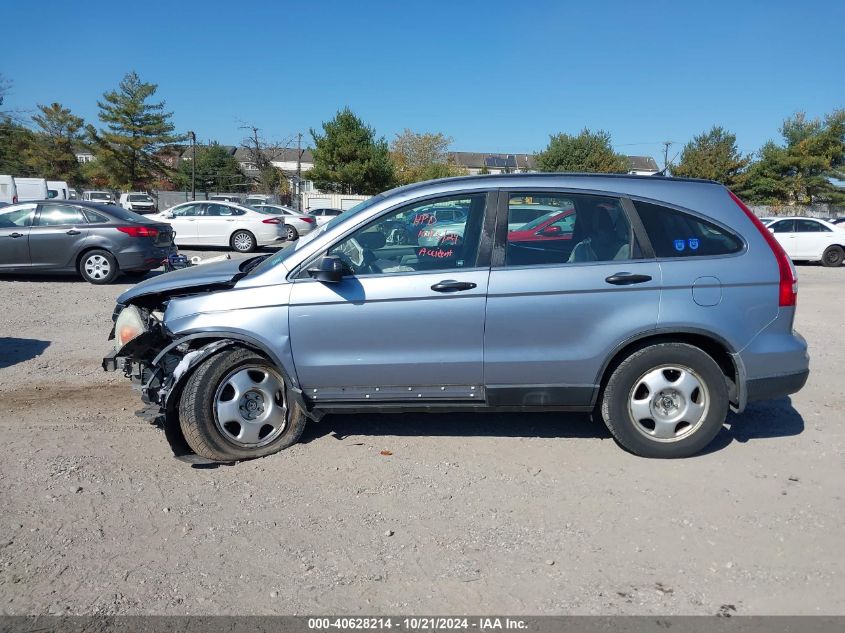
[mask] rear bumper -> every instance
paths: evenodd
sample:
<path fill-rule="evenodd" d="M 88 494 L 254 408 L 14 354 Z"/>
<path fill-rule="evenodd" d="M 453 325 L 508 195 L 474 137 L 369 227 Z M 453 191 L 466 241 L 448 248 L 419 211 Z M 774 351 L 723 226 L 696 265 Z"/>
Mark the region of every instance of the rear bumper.
<path fill-rule="evenodd" d="M 809 376 L 809 369 L 793 373 L 749 380 L 746 383 L 747 402 L 771 399 L 783 397 L 796 392 L 803 388 Z"/>
<path fill-rule="evenodd" d="M 115 254 L 120 270 L 129 271 L 151 270 L 160 266 L 163 260 L 170 255 L 178 252 L 175 245 L 170 246 L 154 247 L 150 247 L 127 250 L 122 251 Z"/>

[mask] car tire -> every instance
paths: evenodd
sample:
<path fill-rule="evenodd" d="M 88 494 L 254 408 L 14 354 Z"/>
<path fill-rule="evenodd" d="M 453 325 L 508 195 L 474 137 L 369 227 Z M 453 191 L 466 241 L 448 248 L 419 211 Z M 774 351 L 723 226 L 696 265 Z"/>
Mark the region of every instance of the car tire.
<path fill-rule="evenodd" d="M 288 397 L 288 387 L 281 373 L 269 360 L 249 349 L 237 346 L 213 355 L 200 364 L 188 378 L 180 395 L 178 411 L 181 430 L 190 448 L 198 455 L 214 461 L 235 461 L 266 456 L 285 449 L 298 441 L 304 429 L 307 418 L 302 408 Z"/>
<path fill-rule="evenodd" d="M 822 258 L 822 264 L 826 267 L 840 267 L 845 259 L 845 250 L 840 246 L 833 245 L 827 248 L 824 252 Z"/>
<path fill-rule="evenodd" d="M 115 258 L 110 252 L 100 249 L 94 249 L 84 253 L 80 258 L 78 269 L 81 276 L 88 282 L 97 285 L 107 284 L 114 280 L 120 272 L 118 264 Z"/>
<path fill-rule="evenodd" d="M 230 239 L 230 245 L 233 250 L 242 253 L 249 253 L 255 251 L 257 244 L 254 235 L 248 231 L 244 230 L 238 230 L 233 233 Z"/>
<path fill-rule="evenodd" d="M 603 391 L 601 402 L 601 413 L 606 425 L 614 437 L 625 449 L 639 456 L 659 458 L 680 458 L 694 455 L 708 446 L 722 428 L 728 412 L 729 398 L 725 375 L 713 358 L 699 348 L 683 343 L 662 343 L 641 348 L 622 361 L 613 371 Z"/>
<path fill-rule="evenodd" d="M 294 241 L 298 239 L 299 235 L 295 227 L 288 224 L 286 227 L 286 237 L 287 241 Z"/>

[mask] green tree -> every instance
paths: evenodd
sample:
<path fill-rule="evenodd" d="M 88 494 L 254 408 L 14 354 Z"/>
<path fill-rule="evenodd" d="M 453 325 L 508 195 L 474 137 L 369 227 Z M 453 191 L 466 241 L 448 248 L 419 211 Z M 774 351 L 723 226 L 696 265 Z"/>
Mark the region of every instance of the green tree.
<path fill-rule="evenodd" d="M 216 143 L 196 147 L 196 156 L 195 173 L 197 189 L 206 193 L 210 191 L 229 191 L 233 192 L 245 190 L 245 177 L 241 171 L 237 160 L 231 155 L 227 149 Z M 191 160 L 182 160 L 179 165 L 176 181 L 181 188 L 191 190 L 192 166 Z"/>
<path fill-rule="evenodd" d="M 98 103 L 100 109 L 99 118 L 106 127 L 97 132 L 90 124 L 87 129 L 94 145 L 97 160 L 102 162 L 102 167 L 109 175 L 112 186 L 133 189 L 146 189 L 149 183 L 158 177 L 166 175 L 171 171 L 157 156 L 157 151 L 183 139 L 173 134 L 175 127 L 170 121 L 172 113 L 165 111 L 165 102 L 150 102 L 157 90 L 157 84 L 144 83 L 134 71 L 124 76 L 117 90 L 106 92 Z"/>
<path fill-rule="evenodd" d="M 546 149 L 536 155 L 537 163 L 540 170 L 550 172 L 577 172 L 622 173 L 627 172 L 628 166 L 626 157 L 615 152 L 612 147 L 610 134 L 602 130 L 593 133 L 585 127 L 577 136 L 564 133 L 552 135 Z"/>
<path fill-rule="evenodd" d="M 731 133 L 720 126 L 713 126 L 710 130 L 697 136 L 684 146 L 679 164 L 672 168 L 672 173 L 677 176 L 708 179 L 719 182 L 730 188 L 736 188 L 743 183 L 746 169 L 751 161 L 750 157 L 742 156 L 737 147 L 735 134 Z"/>
<path fill-rule="evenodd" d="M 39 112 L 31 117 L 39 130 L 35 140 L 27 152 L 27 161 L 35 172 L 45 178 L 66 181 L 75 187 L 81 186 L 84 180 L 80 164 L 75 156 L 75 147 L 82 144 L 84 120 L 73 114 L 59 103 L 48 105 L 37 105 Z"/>
<path fill-rule="evenodd" d="M 441 133 L 416 133 L 407 128 L 401 133 L 397 133 L 396 138 L 392 141 L 390 154 L 397 180 L 400 184 L 406 184 L 439 178 L 461 175 L 467 171 L 450 162 L 448 158 L 448 149 L 453 139 Z"/>
<path fill-rule="evenodd" d="M 310 130 L 314 142 L 314 166 L 309 173 L 309 177 L 320 190 L 340 193 L 375 194 L 392 186 L 396 181 L 387 143 L 383 137 L 376 139 L 374 129 L 366 125 L 347 107 L 337 113 L 333 119 L 322 124 L 323 134 Z"/>
<path fill-rule="evenodd" d="M 34 132 L 18 122 L 10 116 L 3 115 L 0 119 L 0 173 L 21 176 L 36 174 L 29 163 L 29 153 L 38 141 Z"/>
<path fill-rule="evenodd" d="M 785 120 L 780 130 L 785 144 L 781 145 L 769 141 L 758 153 L 758 158 L 749 169 L 745 185 L 741 191 L 742 195 L 753 202 L 768 204 L 809 204 L 819 202 L 840 203 L 845 202 L 845 192 L 835 186 L 830 179 L 845 179 L 845 109 L 838 109 L 820 119 L 807 119 L 804 113 L 799 113 Z"/>

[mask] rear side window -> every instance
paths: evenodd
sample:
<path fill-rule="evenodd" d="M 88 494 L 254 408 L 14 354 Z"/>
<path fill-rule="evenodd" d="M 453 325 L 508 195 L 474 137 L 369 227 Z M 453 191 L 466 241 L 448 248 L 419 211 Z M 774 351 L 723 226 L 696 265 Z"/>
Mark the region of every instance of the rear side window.
<path fill-rule="evenodd" d="M 85 220 L 79 208 L 64 205 L 54 204 L 41 205 L 40 212 L 37 222 L 37 226 L 54 226 L 73 225 L 85 223 Z"/>
<path fill-rule="evenodd" d="M 799 219 L 795 221 L 796 225 L 796 232 L 827 232 L 831 230 L 820 223 L 813 220 L 805 219 Z"/>
<path fill-rule="evenodd" d="M 83 212 L 87 219 L 89 223 L 106 223 L 110 221 L 109 218 L 91 209 L 85 208 Z"/>
<path fill-rule="evenodd" d="M 742 248 L 742 242 L 737 236 L 714 224 L 689 214 L 659 205 L 637 201 L 633 201 L 657 257 L 664 258 L 724 255 L 739 252 Z"/>

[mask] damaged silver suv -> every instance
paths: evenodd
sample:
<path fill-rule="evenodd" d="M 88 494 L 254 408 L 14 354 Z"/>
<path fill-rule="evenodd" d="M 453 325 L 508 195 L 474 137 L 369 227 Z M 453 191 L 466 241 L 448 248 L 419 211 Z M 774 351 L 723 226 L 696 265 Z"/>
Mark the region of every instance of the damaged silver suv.
<path fill-rule="evenodd" d="M 653 177 L 591 175 L 521 174 L 447 179 L 403 187 L 369 199 L 277 254 L 188 268 L 144 281 L 121 295 L 114 313 L 115 348 L 103 361 L 104 369 L 120 369 L 138 383 L 144 400 L 158 405 L 196 453 L 211 460 L 229 461 L 267 455 L 296 443 L 306 423 L 328 412 L 426 411 L 595 411 L 623 447 L 645 457 L 684 457 L 704 449 L 721 429 L 730 407 L 740 413 L 749 401 L 784 396 L 802 388 L 809 374 L 806 341 L 793 330 L 797 290 L 795 268 L 771 234 L 733 194 L 715 182 Z"/>

